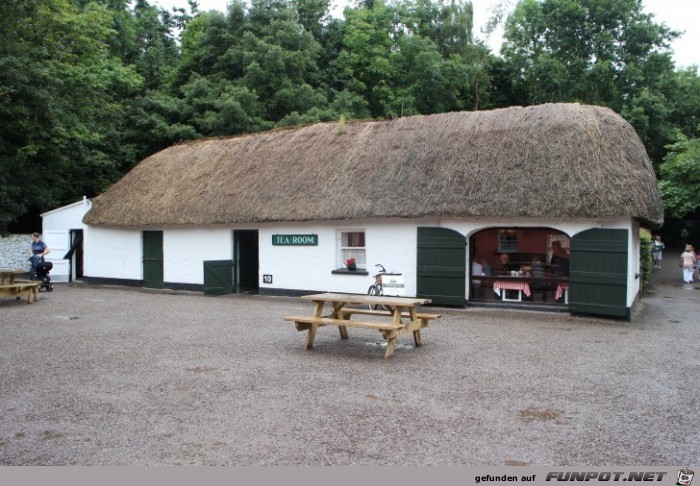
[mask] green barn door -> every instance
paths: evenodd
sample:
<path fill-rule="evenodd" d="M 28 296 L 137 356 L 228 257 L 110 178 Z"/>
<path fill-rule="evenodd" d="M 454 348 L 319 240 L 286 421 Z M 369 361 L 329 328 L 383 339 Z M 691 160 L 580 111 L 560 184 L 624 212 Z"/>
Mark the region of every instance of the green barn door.
<path fill-rule="evenodd" d="M 204 295 L 225 295 L 234 293 L 234 284 L 233 280 L 234 272 L 234 264 L 233 260 L 218 260 L 214 261 L 203 261 L 204 291 Z"/>
<path fill-rule="evenodd" d="M 162 231 L 143 231 L 143 286 L 147 288 L 164 288 L 163 275 L 163 235 Z"/>
<path fill-rule="evenodd" d="M 570 291 L 569 300 L 570 310 L 574 312 L 612 316 L 627 316 L 628 241 L 628 234 L 627 230 L 605 229 L 591 229 L 575 235 L 571 240 L 570 271 Z"/>
<path fill-rule="evenodd" d="M 455 231 L 444 228 L 418 227 L 417 278 L 417 296 L 425 298 L 430 298 L 433 304 L 461 306 L 465 305 L 466 260 L 465 245 L 465 237 Z"/>

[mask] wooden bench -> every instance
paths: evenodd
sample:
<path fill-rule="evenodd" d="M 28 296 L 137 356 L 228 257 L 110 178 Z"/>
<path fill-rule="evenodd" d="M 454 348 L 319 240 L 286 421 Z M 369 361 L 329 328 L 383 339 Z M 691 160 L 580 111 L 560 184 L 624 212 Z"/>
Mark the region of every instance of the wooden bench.
<path fill-rule="evenodd" d="M 0 296 L 14 297 L 18 299 L 26 295 L 29 305 L 32 301 L 32 297 L 34 297 L 34 302 L 38 301 L 38 291 L 42 284 L 40 281 L 35 282 L 31 281 L 18 281 L 12 284 L 0 285 Z"/>
<path fill-rule="evenodd" d="M 363 308 L 343 308 L 340 312 L 345 316 L 349 317 L 354 314 L 368 315 L 373 316 L 384 316 L 389 317 L 393 315 L 392 312 L 384 310 L 371 310 Z M 416 313 L 416 317 L 419 319 L 426 320 L 434 320 L 439 318 L 442 316 L 438 314 Z M 409 312 L 403 312 L 401 315 L 402 318 L 410 318 L 411 316 Z"/>
<path fill-rule="evenodd" d="M 304 331 L 309 329 L 312 324 L 318 324 L 319 326 L 334 325 L 341 327 L 353 327 L 371 329 L 375 329 L 381 331 L 395 331 L 403 328 L 404 324 L 398 324 L 379 322 L 374 322 L 354 321 L 347 319 L 335 319 L 327 317 L 322 317 L 318 318 L 307 316 L 286 316 L 283 320 L 293 321 L 298 331 Z M 348 336 L 343 336 L 344 340 Z"/>
<path fill-rule="evenodd" d="M 338 326 L 341 339 L 348 339 L 347 327 L 378 330 L 387 341 L 386 359 L 392 356 L 396 338 L 407 333 L 413 333 L 415 346 L 420 348 L 422 344 L 420 329 L 427 327 L 428 321 L 441 317 L 436 314 L 423 314 L 419 313 L 415 315 L 418 320 L 406 323 L 394 323 L 350 320 L 349 318 L 338 319 L 329 317 L 295 316 L 285 316 L 284 320 L 294 322 L 297 331 L 309 331 L 305 345 L 307 350 L 312 348 L 315 337 L 316 328 L 331 325 Z M 389 311 L 374 311 L 367 309 L 344 309 L 340 312 L 344 317 L 353 314 L 360 314 L 380 316 L 393 316 Z M 402 317 L 410 318 L 410 313 L 402 313 Z"/>

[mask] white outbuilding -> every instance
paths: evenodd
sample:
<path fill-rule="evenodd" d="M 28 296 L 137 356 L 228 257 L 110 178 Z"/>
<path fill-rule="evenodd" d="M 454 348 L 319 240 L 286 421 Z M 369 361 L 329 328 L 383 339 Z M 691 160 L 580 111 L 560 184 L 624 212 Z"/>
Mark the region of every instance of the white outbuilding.
<path fill-rule="evenodd" d="M 42 214 L 42 239 L 51 249 L 51 253 L 45 258 L 54 264 L 50 274 L 53 282 L 67 282 L 82 278 L 84 270 L 84 233 L 86 226 L 83 222 L 84 215 L 91 209 L 91 201 L 84 197 L 81 201 L 46 212 Z"/>

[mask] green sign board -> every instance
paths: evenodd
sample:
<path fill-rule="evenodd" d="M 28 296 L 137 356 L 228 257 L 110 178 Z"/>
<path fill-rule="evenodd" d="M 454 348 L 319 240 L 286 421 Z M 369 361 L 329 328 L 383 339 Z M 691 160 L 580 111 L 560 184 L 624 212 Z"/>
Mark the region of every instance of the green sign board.
<path fill-rule="evenodd" d="M 278 246 L 318 246 L 318 235 L 314 234 L 309 235 L 272 235 L 272 244 Z"/>

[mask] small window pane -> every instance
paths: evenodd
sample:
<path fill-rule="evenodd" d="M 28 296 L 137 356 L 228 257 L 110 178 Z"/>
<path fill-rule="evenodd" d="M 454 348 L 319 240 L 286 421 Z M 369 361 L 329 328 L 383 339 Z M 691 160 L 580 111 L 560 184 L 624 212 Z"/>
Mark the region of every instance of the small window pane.
<path fill-rule="evenodd" d="M 354 257 L 358 268 L 365 269 L 366 265 L 365 234 L 363 231 L 357 231 L 353 232 L 341 232 L 341 245 L 340 252 L 341 268 L 345 266 L 345 263 L 349 258 Z"/>
<path fill-rule="evenodd" d="M 498 245 L 499 252 L 514 253 L 518 251 L 518 230 L 499 230 L 498 235 Z"/>
<path fill-rule="evenodd" d="M 364 232 L 343 232 L 342 235 L 342 247 L 358 247 L 365 248 L 365 237 Z"/>

